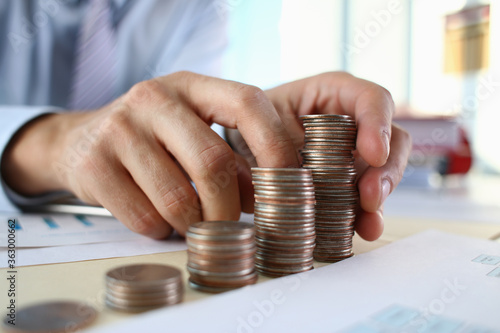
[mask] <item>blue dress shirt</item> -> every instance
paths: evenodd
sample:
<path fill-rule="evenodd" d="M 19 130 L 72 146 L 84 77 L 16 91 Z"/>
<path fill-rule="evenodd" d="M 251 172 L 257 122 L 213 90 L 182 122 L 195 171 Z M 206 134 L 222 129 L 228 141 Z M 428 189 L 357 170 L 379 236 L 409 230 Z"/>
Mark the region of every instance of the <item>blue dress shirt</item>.
<path fill-rule="evenodd" d="M 62 112 L 67 106 L 78 31 L 88 6 L 88 0 L 1 0 L 0 8 L 0 161 L 5 148 L 14 134 L 27 122 L 45 113 Z M 215 2 L 208 0 L 111 0 L 114 24 L 117 34 L 117 51 L 118 83 L 115 93 L 117 97 L 125 92 L 137 82 L 182 70 L 187 70 L 207 75 L 219 76 L 222 65 L 222 54 L 227 43 L 225 17 L 219 13 Z M 0 211 L 17 210 L 12 201 L 20 202 L 26 199 L 18 196 L 7 188 L 2 177 L 0 195 Z"/>

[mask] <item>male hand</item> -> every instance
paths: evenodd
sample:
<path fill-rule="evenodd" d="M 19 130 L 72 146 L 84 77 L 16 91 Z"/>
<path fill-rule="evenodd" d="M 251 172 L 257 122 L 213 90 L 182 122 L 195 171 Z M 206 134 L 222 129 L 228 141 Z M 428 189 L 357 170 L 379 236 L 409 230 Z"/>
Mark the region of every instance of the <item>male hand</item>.
<path fill-rule="evenodd" d="M 411 150 L 411 139 L 406 131 L 392 123 L 394 105 L 391 95 L 383 88 L 373 83 L 342 72 L 333 72 L 319 75 L 282 85 L 265 92 L 275 107 L 297 150 L 303 147 L 304 133 L 299 116 L 310 114 L 347 114 L 354 117 L 358 126 L 357 148 L 355 152 L 356 166 L 359 178 L 358 183 L 360 194 L 360 209 L 357 214 L 355 227 L 358 234 L 366 240 L 376 240 L 383 232 L 383 202 L 401 180 Z M 247 156 L 244 142 L 237 132 L 229 131 L 228 136 L 235 150 Z"/>
<path fill-rule="evenodd" d="M 137 84 L 128 93 L 109 105 L 95 111 L 52 115 L 40 118 L 25 126 L 12 141 L 3 157 L 2 174 L 13 189 L 26 195 L 34 195 L 53 190 L 67 190 L 89 203 L 103 205 L 133 231 L 156 238 L 165 238 L 174 228 L 183 235 L 190 223 L 201 220 L 238 219 L 241 210 L 252 212 L 253 196 L 249 166 L 243 157 L 234 153 L 222 139 L 208 127 L 214 122 L 238 130 L 238 136 L 247 143 L 253 159 L 262 167 L 299 167 L 297 149 L 303 145 L 303 129 L 297 116 L 314 113 L 345 113 L 354 116 L 358 124 L 357 161 L 362 210 L 358 215 L 356 230 L 365 239 L 377 239 L 382 231 L 382 203 L 400 180 L 410 149 L 410 140 L 405 131 L 390 125 L 394 106 L 389 93 L 379 86 L 344 73 L 329 73 L 290 83 L 264 92 L 255 87 L 185 72 L 180 72 Z M 191 179 L 197 187 L 197 194 L 190 183 Z"/>
<path fill-rule="evenodd" d="M 4 157 L 2 172 L 9 185 L 15 190 L 26 195 L 36 195 L 47 191 L 68 190 L 87 203 L 102 205 L 133 231 L 155 238 L 165 238 L 174 228 L 183 235 L 191 223 L 202 220 L 238 220 L 242 208 L 252 210 L 253 197 L 247 195 L 241 204 L 240 193 L 251 193 L 251 176 L 248 168 L 243 167 L 244 159 L 234 154 L 229 145 L 208 127 L 214 122 L 230 128 L 237 128 L 245 139 L 259 165 L 265 167 L 299 167 L 299 162 L 293 143 L 276 110 L 263 91 L 255 87 L 186 72 L 180 72 L 137 84 L 129 92 L 109 105 L 92 112 L 59 114 L 43 117 L 27 125 L 12 141 Z M 197 193 L 191 185 L 190 180 L 196 185 Z"/>

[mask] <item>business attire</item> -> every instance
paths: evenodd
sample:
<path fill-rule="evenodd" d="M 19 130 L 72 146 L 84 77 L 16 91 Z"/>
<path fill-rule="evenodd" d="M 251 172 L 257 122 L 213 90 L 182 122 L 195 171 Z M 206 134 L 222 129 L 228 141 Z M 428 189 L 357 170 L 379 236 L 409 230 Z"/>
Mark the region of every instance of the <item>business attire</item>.
<path fill-rule="evenodd" d="M 93 0 L 2 0 L 0 6 L 0 158 L 11 138 L 23 125 L 42 114 L 60 112 L 70 108 L 75 69 L 77 65 L 79 32 Z M 115 43 L 114 47 L 116 59 L 112 61 L 116 77 L 107 85 L 113 98 L 124 93 L 137 82 L 182 70 L 187 70 L 207 75 L 220 76 L 224 49 L 227 43 L 225 15 L 219 12 L 215 2 L 206 0 L 110 0 L 97 0 L 107 2 L 111 14 L 109 23 L 113 30 Z M 38 202 L 36 198 L 24 198 L 8 189 L 2 177 L 0 195 L 0 211 L 16 210 L 16 203 Z M 40 198 L 47 201 L 47 195 Z"/>

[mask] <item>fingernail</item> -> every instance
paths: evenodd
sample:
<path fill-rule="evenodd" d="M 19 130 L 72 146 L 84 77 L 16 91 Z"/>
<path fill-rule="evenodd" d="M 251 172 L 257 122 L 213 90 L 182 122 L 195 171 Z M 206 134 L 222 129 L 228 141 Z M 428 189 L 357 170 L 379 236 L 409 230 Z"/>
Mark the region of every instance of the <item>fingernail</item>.
<path fill-rule="evenodd" d="M 386 149 L 386 159 L 387 159 L 390 153 L 390 135 L 388 131 L 384 130 L 383 133 L 384 141 Z"/>
<path fill-rule="evenodd" d="M 378 207 L 377 213 L 379 216 L 383 218 L 383 210 L 384 212 L 383 202 L 379 208 Z"/>
<path fill-rule="evenodd" d="M 379 207 L 381 207 L 384 202 L 387 198 L 390 193 L 391 189 L 391 185 L 389 181 L 387 179 L 383 179 L 382 182 L 382 192 L 380 200 Z"/>

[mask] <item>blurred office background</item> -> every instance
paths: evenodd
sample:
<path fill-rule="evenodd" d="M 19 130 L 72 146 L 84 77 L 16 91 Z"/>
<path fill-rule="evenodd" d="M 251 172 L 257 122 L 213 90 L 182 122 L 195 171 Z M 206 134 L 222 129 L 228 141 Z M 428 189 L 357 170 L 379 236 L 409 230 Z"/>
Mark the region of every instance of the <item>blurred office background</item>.
<path fill-rule="evenodd" d="M 447 186 L 455 187 L 489 207 L 497 207 L 495 214 L 500 211 L 500 201 L 491 186 L 499 179 L 500 167 L 500 45 L 500 0 L 271 0 L 218 0 L 220 14 L 229 17 L 230 44 L 226 63 L 226 77 L 266 88 L 288 81 L 324 72 L 341 70 L 380 84 L 390 91 L 396 104 L 398 121 L 412 132 L 414 139 L 414 151 L 411 163 L 400 187 L 440 190 Z M 481 183 L 485 183 L 485 187 L 471 186 Z M 500 217 L 497 213 L 493 218 L 500 222 Z M 451 201 L 452 208 L 457 205 L 457 201 Z"/>

